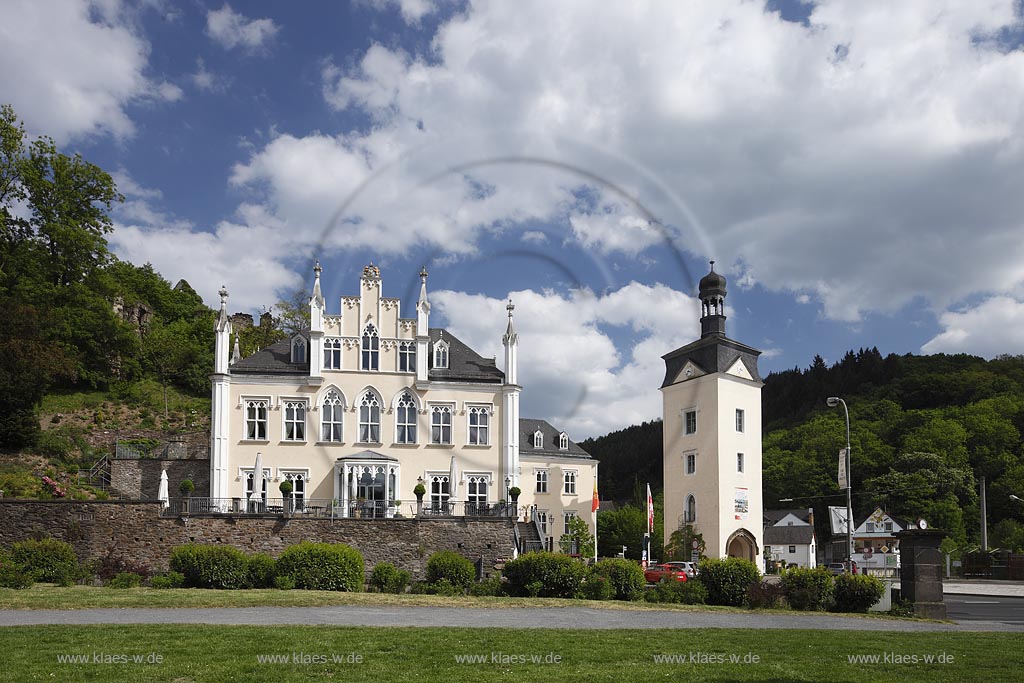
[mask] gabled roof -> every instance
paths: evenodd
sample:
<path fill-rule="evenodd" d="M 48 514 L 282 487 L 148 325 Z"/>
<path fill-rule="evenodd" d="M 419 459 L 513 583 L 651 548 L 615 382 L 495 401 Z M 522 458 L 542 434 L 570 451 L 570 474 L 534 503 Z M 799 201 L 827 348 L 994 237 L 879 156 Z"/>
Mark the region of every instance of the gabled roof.
<path fill-rule="evenodd" d="M 521 458 L 537 455 L 561 457 L 570 457 L 590 459 L 590 454 L 572 440 L 568 439 L 568 448 L 564 450 L 558 449 L 559 437 L 562 432 L 544 420 L 539 419 L 521 418 L 519 424 L 519 449 Z M 533 448 L 533 436 L 539 428 L 543 436 L 543 447 L 538 449 Z"/>
<path fill-rule="evenodd" d="M 429 350 L 429 367 L 428 376 L 430 380 L 445 381 L 462 381 L 503 383 L 505 378 L 504 372 L 497 368 L 495 359 L 484 358 L 473 350 L 447 330 L 442 328 L 430 328 L 429 333 L 431 340 L 431 346 Z M 447 369 L 433 367 L 433 345 L 442 339 L 447 343 L 449 348 Z"/>
<path fill-rule="evenodd" d="M 270 374 L 293 375 L 309 375 L 309 370 L 308 352 L 305 363 L 291 363 L 291 341 L 295 335 L 291 335 L 287 339 L 277 342 L 246 357 L 230 366 L 229 374 Z M 309 349 L 309 330 L 304 330 L 299 333 L 306 341 L 306 348 Z"/>
<path fill-rule="evenodd" d="M 791 514 L 798 519 L 805 522 L 809 522 L 809 514 L 807 508 L 798 508 L 796 509 L 764 510 L 763 514 L 766 527 L 775 525 L 787 516 Z"/>
<path fill-rule="evenodd" d="M 777 545 L 785 545 L 808 544 L 812 542 L 814 535 L 814 530 L 812 526 L 770 526 L 765 529 L 763 535 L 763 544 L 772 546 Z"/>
<path fill-rule="evenodd" d="M 757 366 L 757 359 L 761 352 L 758 350 L 719 334 L 712 334 L 672 351 L 662 357 L 666 364 L 666 373 L 663 381 L 662 388 L 675 384 L 680 373 L 689 360 L 704 372 L 709 374 L 728 371 L 739 358 L 754 382 L 762 382 Z"/>

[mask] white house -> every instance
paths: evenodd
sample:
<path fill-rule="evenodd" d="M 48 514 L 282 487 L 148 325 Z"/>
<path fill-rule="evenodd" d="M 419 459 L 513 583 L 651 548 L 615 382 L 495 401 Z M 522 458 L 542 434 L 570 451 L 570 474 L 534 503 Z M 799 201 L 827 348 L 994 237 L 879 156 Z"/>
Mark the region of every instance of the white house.
<path fill-rule="evenodd" d="M 766 525 L 764 531 L 765 556 L 776 562 L 783 562 L 788 566 L 793 565 L 809 568 L 817 566 L 816 556 L 817 546 L 813 522 L 813 510 L 782 510 L 765 512 Z"/>

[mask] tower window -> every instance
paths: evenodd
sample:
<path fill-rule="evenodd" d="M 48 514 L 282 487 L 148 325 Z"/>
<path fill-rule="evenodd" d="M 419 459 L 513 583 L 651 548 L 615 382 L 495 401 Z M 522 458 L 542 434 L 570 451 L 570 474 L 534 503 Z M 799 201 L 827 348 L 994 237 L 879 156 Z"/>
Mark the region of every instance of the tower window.
<path fill-rule="evenodd" d="M 684 522 L 688 523 L 692 523 L 696 521 L 696 504 L 695 497 L 691 494 L 687 496 L 686 502 L 686 506 L 684 514 Z"/>
<path fill-rule="evenodd" d="M 736 432 L 744 432 L 744 427 L 745 415 L 743 409 L 736 409 L 735 413 L 736 415 Z"/>
<path fill-rule="evenodd" d="M 744 473 L 744 453 L 737 453 L 737 473 Z"/>
<path fill-rule="evenodd" d="M 696 466 L 696 453 L 688 453 L 684 455 L 685 467 L 685 474 L 690 475 L 695 474 Z"/>
<path fill-rule="evenodd" d="M 684 416 L 685 423 L 684 432 L 687 435 L 695 434 L 697 430 L 697 426 L 696 409 L 685 411 Z"/>

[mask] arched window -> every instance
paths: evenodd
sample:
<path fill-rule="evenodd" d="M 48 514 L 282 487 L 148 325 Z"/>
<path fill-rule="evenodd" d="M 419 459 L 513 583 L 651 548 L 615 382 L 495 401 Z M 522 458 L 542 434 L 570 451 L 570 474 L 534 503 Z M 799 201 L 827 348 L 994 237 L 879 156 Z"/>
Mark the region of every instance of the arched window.
<path fill-rule="evenodd" d="M 482 511 L 487 504 L 489 476 L 475 475 L 467 477 L 467 505 L 471 510 Z"/>
<path fill-rule="evenodd" d="M 291 363 L 304 363 L 306 360 L 306 341 L 301 337 L 296 337 L 292 340 L 291 349 Z"/>
<path fill-rule="evenodd" d="M 399 399 L 396 406 L 397 410 L 396 425 L 396 442 L 404 444 L 412 444 L 416 443 L 417 437 L 417 409 L 415 401 L 409 392 L 405 392 Z"/>
<path fill-rule="evenodd" d="M 398 371 L 402 372 L 416 372 L 416 349 L 415 342 L 407 341 L 399 342 L 399 353 L 398 357 L 399 361 Z"/>
<path fill-rule="evenodd" d="M 694 523 L 696 520 L 696 504 L 695 497 L 691 494 L 687 496 L 684 517 L 684 521 L 687 523 Z"/>
<path fill-rule="evenodd" d="M 379 370 L 379 336 L 374 325 L 371 323 L 365 327 L 362 337 L 361 352 L 361 370 L 374 371 Z"/>
<path fill-rule="evenodd" d="M 486 406 L 473 406 L 468 409 L 468 418 L 469 427 L 468 442 L 472 445 L 488 445 L 489 441 L 489 425 L 490 407 Z"/>
<path fill-rule="evenodd" d="M 449 347 L 446 341 L 440 340 L 434 344 L 434 368 L 445 369 L 449 367 Z"/>
<path fill-rule="evenodd" d="M 559 450 L 568 450 L 568 437 L 566 433 L 562 432 L 559 436 Z"/>
<path fill-rule="evenodd" d="M 324 338 L 324 369 L 331 369 L 336 370 L 341 368 L 342 340 L 339 338 Z"/>
<path fill-rule="evenodd" d="M 332 389 L 325 395 L 321 409 L 321 441 L 338 443 L 343 441 L 343 419 L 344 403 L 339 393 Z"/>
<path fill-rule="evenodd" d="M 289 496 L 293 502 L 296 510 L 302 510 L 305 497 L 305 488 L 306 478 L 304 473 L 294 472 L 285 472 L 284 479 L 291 482 L 293 486 L 292 492 Z"/>
<path fill-rule="evenodd" d="M 359 441 L 363 443 L 380 443 L 380 404 L 376 396 L 373 392 L 367 391 L 361 398 L 358 404 L 359 410 Z"/>
<path fill-rule="evenodd" d="M 533 438 L 533 446 L 535 449 L 539 449 L 543 448 L 544 444 L 544 439 L 543 434 L 540 429 L 535 431 Z"/>
<path fill-rule="evenodd" d="M 436 506 L 447 502 L 450 496 L 449 474 L 435 475 L 430 477 L 430 503 Z"/>

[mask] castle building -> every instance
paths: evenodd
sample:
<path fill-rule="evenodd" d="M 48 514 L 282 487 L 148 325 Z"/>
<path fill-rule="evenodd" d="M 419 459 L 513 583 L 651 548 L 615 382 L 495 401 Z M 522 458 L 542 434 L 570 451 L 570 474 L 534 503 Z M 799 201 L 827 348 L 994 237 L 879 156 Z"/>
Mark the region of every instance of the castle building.
<path fill-rule="evenodd" d="M 661 389 L 663 397 L 663 463 L 665 506 L 664 535 L 666 544 L 674 531 L 688 524 L 703 537 L 707 557 L 739 557 L 756 562 L 763 572 L 762 545 L 762 507 L 761 380 L 756 364 L 760 351 L 726 337 L 725 316 L 726 279 L 714 270 L 713 260 L 710 272 L 699 282 L 699 297 L 702 309 L 701 338 L 663 356 L 667 369 Z"/>
<path fill-rule="evenodd" d="M 541 544 L 555 549 L 572 516 L 582 517 L 596 534 L 596 514 L 591 505 L 598 463 L 564 433 L 543 420 L 521 418 L 518 376 L 518 338 L 511 301 L 503 337 L 504 369 L 492 358 L 484 358 L 446 329 L 431 328 L 426 271 L 422 271 L 414 318 L 402 318 L 399 299 L 385 297 L 380 270 L 371 264 L 362 269 L 357 296 L 341 296 L 338 314 L 328 314 L 317 263 L 310 300 L 310 328 L 242 359 L 232 343 L 232 321 L 227 312 L 227 292 L 222 288 L 220 312 L 217 318 L 211 437 L 210 497 L 222 507 L 271 505 L 274 498 L 298 512 L 306 510 L 348 517 L 388 517 L 432 514 L 448 516 L 508 514 L 511 488 L 521 489 L 514 516 L 535 519 L 542 533 Z M 422 506 L 416 505 L 415 486 L 426 488 Z M 278 491 L 282 480 L 293 484 L 287 497 Z"/>

